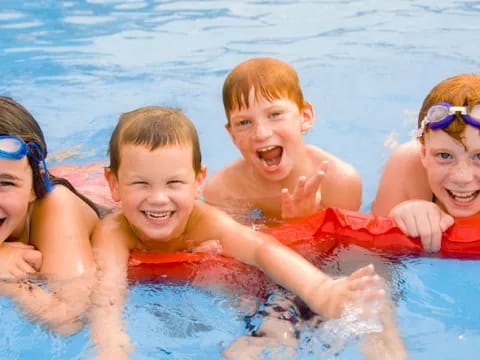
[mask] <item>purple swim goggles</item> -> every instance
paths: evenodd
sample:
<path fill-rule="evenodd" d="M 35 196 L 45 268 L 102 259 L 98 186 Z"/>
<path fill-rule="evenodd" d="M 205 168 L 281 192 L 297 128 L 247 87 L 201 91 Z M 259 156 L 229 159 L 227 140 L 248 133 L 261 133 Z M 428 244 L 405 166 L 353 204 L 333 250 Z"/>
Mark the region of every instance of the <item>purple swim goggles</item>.
<path fill-rule="evenodd" d="M 449 125 L 456 117 L 456 114 L 459 113 L 466 123 L 480 129 L 480 104 L 476 104 L 472 109 L 472 111 L 468 112 L 468 106 L 453 106 L 445 101 L 431 106 L 422 122 L 420 127 L 417 131 L 417 137 L 421 137 L 423 134 L 427 125 L 431 130 L 442 129 Z"/>

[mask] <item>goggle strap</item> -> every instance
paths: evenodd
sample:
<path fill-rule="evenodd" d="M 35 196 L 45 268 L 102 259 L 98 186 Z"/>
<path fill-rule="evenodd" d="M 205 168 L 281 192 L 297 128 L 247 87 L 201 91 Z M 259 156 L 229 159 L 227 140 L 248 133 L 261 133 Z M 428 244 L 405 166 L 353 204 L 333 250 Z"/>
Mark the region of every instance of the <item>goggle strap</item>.
<path fill-rule="evenodd" d="M 47 193 L 52 191 L 53 187 L 49 179 L 49 175 L 45 159 L 42 151 L 38 144 L 31 142 L 27 145 L 31 145 L 36 149 L 38 153 L 41 158 L 36 160 L 43 162 L 42 163 L 42 164 L 44 171 L 44 186 Z"/>
<path fill-rule="evenodd" d="M 44 170 L 44 185 L 45 189 L 47 192 L 48 193 L 52 191 L 53 187 L 50 181 L 49 176 L 49 175 L 45 159 L 44 160 L 42 156 L 42 163 Z"/>
<path fill-rule="evenodd" d="M 424 117 L 424 118 L 421 122 L 420 126 L 415 132 L 415 137 L 418 138 L 422 137 L 424 133 L 426 127 L 430 121 L 426 118 L 428 117 Z"/>

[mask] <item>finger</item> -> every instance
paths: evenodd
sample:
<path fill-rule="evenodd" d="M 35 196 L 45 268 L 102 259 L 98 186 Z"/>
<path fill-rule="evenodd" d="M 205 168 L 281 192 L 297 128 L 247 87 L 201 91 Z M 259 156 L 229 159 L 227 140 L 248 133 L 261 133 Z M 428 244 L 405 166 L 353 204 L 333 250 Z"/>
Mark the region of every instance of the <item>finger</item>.
<path fill-rule="evenodd" d="M 316 193 L 320 187 L 320 186 L 325 175 L 325 171 L 319 170 L 313 176 L 309 178 L 307 182 L 306 181 L 305 192 L 308 194 Z"/>
<path fill-rule="evenodd" d="M 31 245 L 26 244 L 21 242 L 6 242 L 3 244 L 5 244 L 12 247 L 28 249 L 32 249 L 35 248 Z"/>
<path fill-rule="evenodd" d="M 307 180 L 305 176 L 301 176 L 298 180 L 296 185 L 294 189 L 293 196 L 294 199 L 300 199 L 304 197 L 305 195 L 305 188 L 306 182 Z"/>
<path fill-rule="evenodd" d="M 17 268 L 25 274 L 33 273 L 37 272 L 36 271 L 31 265 L 24 261 L 20 261 L 17 265 Z"/>
<path fill-rule="evenodd" d="M 415 220 L 419 217 L 418 215 L 408 214 L 404 214 L 404 215 L 402 219 L 405 225 L 405 230 L 406 228 L 405 234 L 406 234 L 411 237 L 417 237 L 419 236 L 417 224 L 417 220 Z"/>
<path fill-rule="evenodd" d="M 329 163 L 328 160 L 323 160 L 320 165 L 319 171 L 320 170 L 324 172 L 327 172 Z"/>
<path fill-rule="evenodd" d="M 405 223 L 402 218 L 402 217 L 397 216 L 393 215 L 393 218 L 397 226 L 405 235 L 409 236 L 406 224 Z"/>
<path fill-rule="evenodd" d="M 16 267 L 14 267 L 10 269 L 9 274 L 12 278 L 13 279 L 22 279 L 25 277 L 25 273 L 23 271 Z"/>
<path fill-rule="evenodd" d="M 363 290 L 367 288 L 378 288 L 380 283 L 380 277 L 377 275 L 366 275 L 358 279 L 355 279 L 351 282 L 349 286 L 349 290 L 355 291 L 359 291 Z"/>
<path fill-rule="evenodd" d="M 442 231 L 440 226 L 441 216 L 441 211 L 434 211 L 436 212 L 430 211 L 428 214 L 430 221 L 430 244 L 429 251 L 433 252 L 437 252 L 441 249 Z"/>
<path fill-rule="evenodd" d="M 40 251 L 34 250 L 28 250 L 30 251 L 26 251 L 23 255 L 23 259 L 34 268 L 38 271 L 39 271 L 41 266 L 42 260 L 42 255 Z"/>
<path fill-rule="evenodd" d="M 363 267 L 357 270 L 350 275 L 349 278 L 351 280 L 359 279 L 365 276 L 372 274 L 374 271 L 374 266 L 373 264 L 369 264 L 369 265 Z"/>
<path fill-rule="evenodd" d="M 440 220 L 437 212 L 427 211 L 422 218 L 416 217 L 415 219 L 417 224 L 418 234 L 420 238 L 423 247 L 425 251 L 432 252 L 433 250 L 433 245 L 432 245 L 435 220 L 438 225 Z"/>
<path fill-rule="evenodd" d="M 443 212 L 441 212 L 441 216 L 440 225 L 441 231 L 444 232 L 454 224 L 454 218 L 450 215 Z"/>

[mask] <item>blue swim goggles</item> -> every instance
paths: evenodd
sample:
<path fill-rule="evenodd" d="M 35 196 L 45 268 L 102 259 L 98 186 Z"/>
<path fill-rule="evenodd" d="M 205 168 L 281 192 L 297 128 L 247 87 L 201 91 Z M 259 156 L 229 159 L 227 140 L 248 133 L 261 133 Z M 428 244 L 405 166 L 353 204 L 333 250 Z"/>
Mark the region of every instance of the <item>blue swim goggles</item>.
<path fill-rule="evenodd" d="M 453 106 L 449 103 L 443 102 L 431 106 L 422 122 L 420 127 L 417 131 L 417 137 L 421 137 L 423 134 L 427 125 L 428 125 L 431 130 L 442 129 L 449 125 L 456 117 L 456 114 L 459 113 L 466 123 L 480 129 L 480 104 L 476 104 L 470 113 L 467 106 Z"/>
<path fill-rule="evenodd" d="M 44 170 L 44 183 L 45 189 L 48 193 L 52 190 L 52 186 L 49 178 L 46 163 L 41 149 L 37 143 L 31 142 L 25 143 L 21 138 L 14 136 L 4 135 L 0 135 L 0 157 L 7 159 L 19 160 L 28 155 L 34 159 L 42 163 Z M 39 155 L 40 159 L 32 152 L 30 147 L 34 148 Z"/>

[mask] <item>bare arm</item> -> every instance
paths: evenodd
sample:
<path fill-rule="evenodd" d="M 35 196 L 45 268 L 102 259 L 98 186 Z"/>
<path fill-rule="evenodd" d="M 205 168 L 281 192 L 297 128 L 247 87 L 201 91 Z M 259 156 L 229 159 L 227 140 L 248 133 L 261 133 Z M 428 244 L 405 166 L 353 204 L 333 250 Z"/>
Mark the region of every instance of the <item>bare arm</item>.
<path fill-rule="evenodd" d="M 128 335 L 124 331 L 122 316 L 124 304 L 127 292 L 127 271 L 129 252 L 128 244 L 129 240 L 129 230 L 120 214 L 112 214 L 98 224 L 93 235 L 93 245 L 98 268 L 97 283 L 92 295 L 92 303 L 89 315 L 91 334 L 93 342 L 97 347 L 98 353 L 97 359 L 126 359 L 132 350 Z"/>
<path fill-rule="evenodd" d="M 32 243 L 42 252 L 43 259 L 40 271 L 47 275 L 48 291 L 35 284 L 25 284 L 16 287 L 13 283 L 0 283 L 0 292 L 4 295 L 11 297 L 21 309 L 25 313 L 34 320 L 49 326 L 54 330 L 63 334 L 70 334 L 79 330 L 82 326 L 81 317 L 85 312 L 90 300 L 90 292 L 94 282 L 94 264 L 89 239 L 89 234 L 98 218 L 92 209 L 83 207 L 84 203 L 67 189 L 61 186 L 57 186 L 52 193 L 35 203 L 30 230 Z"/>
<path fill-rule="evenodd" d="M 216 227 L 219 232 L 217 236 L 227 254 L 241 261 L 260 268 L 276 282 L 297 294 L 310 306 L 312 310 L 328 318 L 340 316 L 346 304 L 354 302 L 362 297 L 366 299 L 384 296 L 381 291 L 369 290 L 368 287 L 378 282 L 378 277 L 373 276 L 373 266 L 362 268 L 347 278 L 343 279 L 333 280 L 297 253 L 280 243 L 274 238 L 266 234 L 258 232 L 237 223 L 225 214 L 216 209 L 208 209 L 208 220 L 204 220 L 204 227 L 211 221 L 210 228 Z"/>

